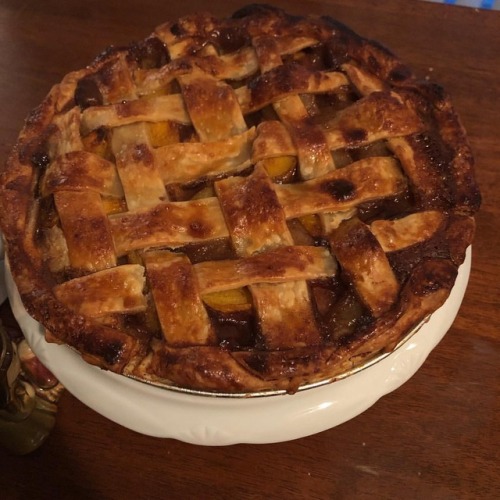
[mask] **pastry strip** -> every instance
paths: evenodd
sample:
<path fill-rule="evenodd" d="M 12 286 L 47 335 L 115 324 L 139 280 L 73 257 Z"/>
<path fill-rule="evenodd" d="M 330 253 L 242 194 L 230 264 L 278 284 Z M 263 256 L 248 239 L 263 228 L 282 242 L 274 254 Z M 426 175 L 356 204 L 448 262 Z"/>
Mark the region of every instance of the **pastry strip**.
<path fill-rule="evenodd" d="M 254 164 L 263 159 L 268 158 L 282 156 L 296 156 L 297 152 L 289 133 L 285 126 L 279 121 L 271 120 L 273 121 L 265 121 L 260 123 L 257 128 L 257 135 L 253 143 L 252 160 Z"/>
<path fill-rule="evenodd" d="M 253 255 L 244 259 L 240 259 L 202 262 L 194 265 L 194 269 L 198 282 L 201 295 L 202 294 L 232 289 L 259 283 L 274 283 L 332 277 L 336 271 L 336 264 L 330 253 L 326 249 L 319 247 L 295 246 L 279 246 L 271 250 Z"/>
<path fill-rule="evenodd" d="M 97 272 L 93 274 L 73 279 L 54 287 L 54 294 L 61 302 L 79 314 L 92 317 L 97 317 L 112 313 L 137 313 L 145 310 L 147 305 L 143 290 L 145 282 L 143 266 L 131 264 L 116 267 Z"/>
<path fill-rule="evenodd" d="M 287 219 L 327 211 L 343 211 L 356 206 L 362 202 L 397 194 L 405 189 L 406 181 L 399 168 L 397 161 L 389 157 L 372 157 L 361 160 L 341 169 L 335 170 L 321 177 L 298 184 L 284 184 L 276 187 L 276 192 L 283 208 Z"/>
<path fill-rule="evenodd" d="M 434 211 L 426 211 L 412 214 L 402 218 L 394 220 L 376 220 L 370 224 L 370 230 L 375 236 L 385 252 L 397 251 L 407 247 L 430 239 L 444 222 L 446 218 L 442 212 Z"/>
<path fill-rule="evenodd" d="M 234 135 L 243 133 L 247 127 L 233 89 L 229 85 L 210 76 L 200 71 L 196 71 L 191 74 L 182 76 L 178 80 L 181 85 L 182 93 L 191 121 L 202 142 L 217 141 L 222 140 Z"/>
<path fill-rule="evenodd" d="M 80 133 L 81 118 L 80 117 L 80 109 L 77 107 L 73 107 L 68 113 L 57 115 L 54 119 L 54 124 L 56 125 L 56 129 L 49 139 L 49 148 L 50 156 L 53 158 L 70 152 L 82 150 L 83 146 Z"/>
<path fill-rule="evenodd" d="M 235 173 L 251 165 L 252 142 L 255 136 L 255 127 L 250 130 L 221 141 L 202 143 L 177 143 L 155 149 L 153 153 L 155 160 L 164 184 L 177 182 L 182 183 L 195 182 L 200 179 L 206 179 L 230 172 Z"/>
<path fill-rule="evenodd" d="M 144 207 L 153 206 L 167 199 L 166 190 L 156 164 L 152 149 L 149 144 L 145 123 L 138 123 L 117 128 L 112 131 L 111 147 L 116 159 L 116 165 L 124 192 L 129 211 Z"/>
<path fill-rule="evenodd" d="M 121 214 L 111 215 L 109 218 L 111 230 L 117 254 L 122 255 L 131 251 L 145 248 L 166 246 L 175 248 L 190 243 L 228 237 L 227 228 L 217 199 L 213 197 L 185 202 L 171 202 L 161 203 L 149 209 L 143 209 Z"/>
<path fill-rule="evenodd" d="M 118 197 L 123 197 L 123 190 L 114 164 L 95 154 L 84 151 L 75 151 L 57 157 L 48 167 L 41 186 L 42 194 L 45 196 L 59 190 L 82 190 L 87 189 L 91 191 L 95 191 L 103 195 Z"/>
<path fill-rule="evenodd" d="M 210 344 L 214 342 L 215 338 L 212 326 L 200 297 L 196 280 L 193 273 L 192 265 L 186 256 L 165 251 L 144 253 L 144 258 L 148 280 L 154 300 L 162 331 L 167 344 L 177 346 Z"/>
<path fill-rule="evenodd" d="M 253 80 L 250 86 L 244 86 L 236 89 L 237 98 L 245 114 L 256 111 L 272 103 L 276 103 L 290 96 L 298 97 L 298 103 L 300 100 L 299 93 L 310 94 L 332 92 L 349 83 L 346 78 L 341 72 L 332 72 L 310 71 L 298 65 L 280 65 L 257 77 Z"/>
<path fill-rule="evenodd" d="M 258 164 L 251 175 L 247 177 L 232 177 L 215 182 L 215 188 L 236 254 L 241 257 L 246 257 L 280 245 L 293 245 L 293 240 L 288 229 L 282 208 L 274 189 L 272 182 L 262 167 Z"/>
<path fill-rule="evenodd" d="M 385 253 L 375 237 L 370 231 L 369 227 L 355 218 L 343 222 L 330 236 L 330 243 L 333 251 L 344 271 L 352 281 L 360 298 L 368 307 L 374 316 L 378 317 L 391 308 L 398 298 L 399 285 Z M 351 252 L 355 245 L 357 253 Z"/>
<path fill-rule="evenodd" d="M 85 133 L 89 132 L 103 126 L 110 127 L 116 127 L 137 122 L 148 122 L 171 121 L 183 124 L 191 124 L 189 115 L 186 110 L 181 94 L 170 94 L 155 97 L 131 100 L 105 106 L 96 106 L 85 109 L 82 114 L 82 126 Z"/>
<path fill-rule="evenodd" d="M 61 224 L 67 243 L 69 259 L 72 267 L 85 271 L 93 272 L 112 267 L 116 265 L 116 257 L 108 220 L 103 210 L 100 194 L 90 191 L 83 192 L 73 191 L 59 191 L 54 194 L 55 204 L 60 218 Z"/>
<path fill-rule="evenodd" d="M 148 94 L 164 88 L 172 81 L 179 76 L 191 72 L 193 67 L 197 67 L 210 74 L 218 79 L 241 80 L 255 74 L 258 70 L 258 64 L 254 49 L 251 47 L 244 47 L 239 51 L 219 56 L 212 56 L 196 57 L 188 56 L 177 59 L 159 69 L 150 70 L 139 84 L 138 89 L 138 94 Z"/>
<path fill-rule="evenodd" d="M 331 121 L 323 124 L 324 129 L 329 148 L 333 150 L 348 147 L 357 147 L 383 139 L 411 134 L 422 130 L 423 125 L 416 112 L 404 103 L 396 94 L 387 92 L 374 92 L 362 98 L 341 112 Z"/>

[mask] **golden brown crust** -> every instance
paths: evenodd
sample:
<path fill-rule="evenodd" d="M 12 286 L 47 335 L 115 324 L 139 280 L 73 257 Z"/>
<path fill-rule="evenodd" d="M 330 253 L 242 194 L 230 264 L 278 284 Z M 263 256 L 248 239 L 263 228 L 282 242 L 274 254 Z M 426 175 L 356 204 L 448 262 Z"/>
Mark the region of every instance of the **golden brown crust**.
<path fill-rule="evenodd" d="M 361 299 L 376 318 L 391 308 L 396 301 L 400 286 L 392 269 L 385 253 L 380 244 L 367 225 L 355 218 L 341 222 L 340 227 L 331 233 L 330 237 L 331 247 L 343 270 L 354 285 Z"/>
<path fill-rule="evenodd" d="M 474 161 L 463 128 L 447 94 L 436 84 L 419 80 L 405 64 L 378 43 L 362 38 L 332 18 L 295 18 L 274 7 L 255 5 L 242 9 L 226 20 L 201 13 L 163 24 L 141 43 L 105 51 L 87 68 L 68 74 L 30 115 L 9 158 L 0 171 L 0 225 L 5 237 L 12 273 L 28 312 L 46 327 L 48 341 L 69 344 L 89 362 L 116 372 L 190 389 L 234 393 L 282 389 L 292 392 L 302 385 L 338 377 L 367 358 L 392 349 L 405 334 L 445 302 L 474 233 L 474 215 L 482 201 L 474 176 Z M 204 302 L 204 295 L 238 288 L 249 301 L 231 313 Z M 152 136 L 151 124 L 177 131 Z"/>
<path fill-rule="evenodd" d="M 193 267 L 188 258 L 182 255 L 176 255 L 170 252 L 153 252 L 145 256 L 146 270 L 153 297 L 155 301 L 157 313 L 166 343 L 173 346 L 212 344 L 215 340 L 214 332 L 206 311 L 202 303 Z"/>

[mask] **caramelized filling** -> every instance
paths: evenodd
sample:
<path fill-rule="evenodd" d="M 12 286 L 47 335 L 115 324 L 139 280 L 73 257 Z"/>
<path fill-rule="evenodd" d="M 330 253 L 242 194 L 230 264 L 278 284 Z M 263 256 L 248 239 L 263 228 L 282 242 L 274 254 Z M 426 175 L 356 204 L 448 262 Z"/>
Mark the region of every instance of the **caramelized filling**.
<path fill-rule="evenodd" d="M 330 309 L 323 319 L 323 324 L 328 336 L 328 340 L 340 342 L 347 338 L 360 328 L 361 325 L 367 324 L 373 320 L 354 292 L 347 287 L 345 287 L 342 294 L 336 302 Z"/>
<path fill-rule="evenodd" d="M 235 257 L 234 251 L 230 241 L 228 238 L 222 238 L 218 240 L 213 240 L 206 243 L 192 243 L 182 248 L 182 252 L 186 255 L 193 264 L 210 260 L 217 260 L 230 259 Z"/>
<path fill-rule="evenodd" d="M 127 211 L 127 206 L 125 198 L 104 197 L 103 195 L 102 201 L 104 212 L 108 215 L 120 213 Z"/>
<path fill-rule="evenodd" d="M 409 190 L 404 190 L 401 194 L 372 202 L 367 202 L 359 205 L 358 210 L 359 218 L 364 222 L 368 223 L 376 219 L 390 219 L 394 217 L 399 217 L 411 212 L 414 205 L 413 202 L 413 197 Z"/>
<path fill-rule="evenodd" d="M 214 326 L 218 343 L 223 347 L 233 350 L 255 346 L 256 342 L 256 338 L 254 326 L 254 319 L 252 310 L 238 311 L 227 313 L 222 313 L 218 310 L 207 306 L 207 310 L 211 321 Z"/>
<path fill-rule="evenodd" d="M 151 146 L 156 148 L 180 142 L 180 136 L 179 127 L 175 123 L 167 121 L 161 122 L 153 122 L 147 123 L 148 134 Z"/>
<path fill-rule="evenodd" d="M 224 26 L 211 32 L 209 37 L 212 43 L 218 48 L 220 53 L 222 54 L 234 52 L 241 49 L 246 46 L 250 46 L 251 42 L 248 32 L 239 26 Z"/>
<path fill-rule="evenodd" d="M 38 221 L 37 226 L 42 230 L 46 229 L 50 229 L 58 223 L 59 219 L 56 209 L 53 195 L 49 195 L 40 199 L 39 204 L 38 217 Z"/>
<path fill-rule="evenodd" d="M 97 82 L 93 75 L 90 75 L 78 81 L 74 96 L 75 102 L 82 110 L 94 106 L 98 106 L 103 104 L 103 98 Z"/>
<path fill-rule="evenodd" d="M 282 183 L 292 182 L 296 173 L 297 161 L 295 156 L 278 156 L 264 159 L 261 163 L 262 163 L 268 174 L 275 182 Z"/>
<path fill-rule="evenodd" d="M 252 298 L 247 288 L 237 288 L 235 289 L 225 290 L 217 292 L 213 292 L 202 296 L 202 299 L 208 306 L 222 314 L 226 314 L 241 311 L 249 311 L 252 307 Z"/>
<path fill-rule="evenodd" d="M 140 69 L 150 69 L 159 68 L 167 64 L 170 60 L 166 47 L 157 37 L 151 37 L 133 45 L 130 49 L 128 55 L 129 60 L 134 60 Z"/>
<path fill-rule="evenodd" d="M 112 158 L 112 154 L 111 149 L 109 143 L 109 134 L 108 130 L 103 127 L 101 127 L 82 137 L 82 142 L 85 150 L 89 152 L 97 155 L 109 160 Z"/>

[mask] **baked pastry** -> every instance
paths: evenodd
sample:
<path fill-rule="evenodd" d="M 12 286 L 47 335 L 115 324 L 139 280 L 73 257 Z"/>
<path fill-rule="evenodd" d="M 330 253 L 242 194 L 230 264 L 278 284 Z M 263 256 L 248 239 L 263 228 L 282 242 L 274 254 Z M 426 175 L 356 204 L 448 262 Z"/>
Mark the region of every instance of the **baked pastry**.
<path fill-rule="evenodd" d="M 124 375 L 183 389 L 232 394 L 282 390 L 293 392 L 302 386 L 336 378 L 381 352 L 392 350 L 402 338 L 445 302 L 474 233 L 474 214 L 481 203 L 471 153 L 463 127 L 442 87 L 418 78 L 398 58 L 377 43 L 365 39 L 328 17 L 296 18 L 272 7 L 256 5 L 242 9 L 226 20 L 200 13 L 162 24 L 142 42 L 106 50 L 87 68 L 68 74 L 29 116 L 0 178 L 1 227 L 5 236 L 12 273 L 27 311 L 45 327 L 47 340 L 72 346 L 88 362 Z"/>

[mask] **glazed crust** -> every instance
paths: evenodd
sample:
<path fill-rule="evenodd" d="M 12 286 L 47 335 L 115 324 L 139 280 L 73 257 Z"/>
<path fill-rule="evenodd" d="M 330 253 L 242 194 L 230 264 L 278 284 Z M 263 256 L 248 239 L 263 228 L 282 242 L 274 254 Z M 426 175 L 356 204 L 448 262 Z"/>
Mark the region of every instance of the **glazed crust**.
<path fill-rule="evenodd" d="M 88 68 L 68 74 L 29 116 L 10 157 L 0 172 L 0 220 L 12 273 L 27 311 L 47 329 L 47 340 L 70 345 L 87 361 L 100 367 L 169 386 L 222 393 L 247 393 L 270 390 L 296 391 L 300 386 L 337 377 L 378 353 L 391 350 L 413 328 L 445 303 L 474 234 L 474 215 L 482 201 L 474 176 L 474 160 L 463 128 L 447 94 L 437 85 L 420 79 L 390 51 L 330 18 L 297 18 L 271 7 L 253 4 L 222 20 L 203 13 L 159 26 L 143 43 L 104 52 Z M 191 264 L 187 257 L 168 256 L 190 245 L 231 238 L 233 252 L 225 264 L 228 281 L 249 287 L 259 313 L 268 318 L 270 309 L 283 308 L 280 321 L 263 319 L 252 342 L 235 346 L 218 338 L 211 313 L 202 304 L 199 287 L 221 286 L 207 271 L 214 263 Z M 143 296 L 132 291 L 123 311 L 148 316 L 135 326 L 134 321 L 74 307 L 87 273 L 113 268 L 120 259 L 153 246 L 171 253 L 144 258 L 147 284 Z M 180 135 L 187 130 L 201 142 L 180 141 L 169 149 L 148 147 L 125 150 L 120 145 L 128 138 L 114 134 L 114 151 L 105 158 L 84 151 L 80 135 L 99 134 L 103 127 L 135 127 L 134 133 L 148 138 L 145 122 L 174 122 Z M 354 331 L 337 336 L 334 318 L 319 320 L 321 303 L 302 300 L 326 274 L 341 282 L 343 293 L 353 295 L 361 308 Z M 356 210 L 356 216 L 344 222 L 337 216 L 319 240 L 327 255 L 300 249 L 289 229 L 294 221 L 319 213 L 345 212 Z M 269 157 L 297 156 L 298 164 L 294 183 L 273 184 L 259 162 Z M 298 94 L 326 94 L 337 99 L 332 117 L 318 125 L 315 99 L 307 110 Z M 167 201 L 171 191 L 215 184 L 216 195 L 196 200 Z M 129 211 L 110 215 L 101 209 L 100 198 L 122 196 L 122 183 Z M 47 213 L 61 217 L 50 237 L 58 239 L 62 228 L 65 238 L 60 251 L 47 250 Z M 190 314 L 189 332 L 182 336 L 187 324 L 165 301 L 177 290 Z M 148 180 L 146 197 L 131 191 L 130 163 Z M 375 144 L 382 144 L 388 154 L 356 158 Z M 291 245 L 293 262 L 282 272 L 286 245 Z M 334 163 L 341 153 L 349 155 L 349 165 L 336 169 Z M 263 110 L 277 102 L 272 119 L 262 119 Z M 243 218 L 237 209 L 246 196 L 248 210 Z M 80 217 L 82 210 L 92 219 L 92 231 Z M 288 64 L 290 46 L 300 56 Z M 283 291 L 269 299 L 268 286 Z M 255 112 L 261 115 L 258 123 L 247 126 Z M 136 265 L 134 286 L 143 279 Z M 294 286 L 279 282 L 292 274 Z M 162 96 L 158 88 L 179 88 Z M 46 210 L 48 200 L 54 200 L 56 209 Z M 71 290 L 71 301 L 65 299 L 65 285 Z M 80 209 L 70 203 L 81 196 Z M 366 265 L 372 281 L 362 276 Z M 231 88 L 223 79 L 239 82 Z M 290 306 L 283 299 L 295 294 Z M 157 294 L 157 308 L 149 306 Z M 238 265 L 246 268 L 238 278 Z"/>

